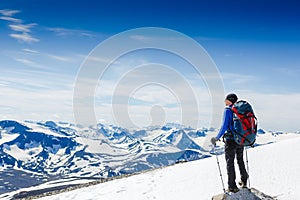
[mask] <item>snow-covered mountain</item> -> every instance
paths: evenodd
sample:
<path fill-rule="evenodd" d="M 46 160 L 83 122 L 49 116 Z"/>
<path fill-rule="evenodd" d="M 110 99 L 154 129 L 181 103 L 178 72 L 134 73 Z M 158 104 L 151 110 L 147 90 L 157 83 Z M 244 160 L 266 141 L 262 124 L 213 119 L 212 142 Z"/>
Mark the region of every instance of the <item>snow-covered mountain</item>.
<path fill-rule="evenodd" d="M 202 159 L 155 170 L 132 176 L 74 190 L 42 198 L 43 200 L 78 199 L 82 200 L 89 199 L 129 200 L 136 199 L 142 200 L 153 199 L 175 200 L 188 199 L 210 199 L 217 194 L 222 193 L 222 186 L 215 156 L 206 159 Z M 271 140 L 276 141 L 268 145 L 259 145 L 254 148 L 247 149 L 249 162 L 249 170 L 251 186 L 279 200 L 284 200 L 288 199 L 295 200 L 300 198 L 300 174 L 298 173 L 300 169 L 300 160 L 296 158 L 300 151 L 300 134 L 283 134 L 276 136 L 275 140 L 271 132 L 267 132 L 259 136 L 258 140 L 266 140 L 267 136 Z M 35 187 L 10 193 L 4 195 L 0 195 L 0 198 L 10 199 L 16 195 L 24 194 L 31 191 L 42 191 L 56 184 L 52 182 Z M 227 181 L 225 160 L 223 155 L 219 155 L 220 166 L 222 171 L 225 185 Z M 70 183 L 66 183 L 65 187 L 70 187 Z M 60 181 L 56 186 L 64 184 Z M 78 183 L 78 179 L 74 183 Z M 239 180 L 239 175 L 236 179 Z"/>
<path fill-rule="evenodd" d="M 194 160 L 210 156 L 209 152 L 205 151 L 201 146 L 200 142 L 196 143 L 194 139 L 204 138 L 208 130 L 195 130 L 172 124 L 168 124 L 162 127 L 151 127 L 141 130 L 135 130 L 130 132 L 126 129 L 116 126 L 99 124 L 93 127 L 82 127 L 67 123 L 61 122 L 56 123 L 51 121 L 41 122 L 21 122 L 9 120 L 0 121 L 0 177 L 5 173 L 13 174 L 23 172 L 30 174 L 29 176 L 40 176 L 40 179 L 46 181 L 69 177 L 109 177 L 136 172 L 173 164 L 180 161 L 185 161 Z M 12 185 L 6 176 L 4 182 L 9 183 L 0 188 L 1 193 L 22 187 L 21 185 Z M 33 180 L 32 185 L 42 182 Z M 30 186 L 29 182 L 25 187 Z"/>
<path fill-rule="evenodd" d="M 128 130 L 117 126 L 98 124 L 97 126 L 85 127 L 78 126 L 69 123 L 48 121 L 44 122 L 21 122 L 9 120 L 0 121 L 0 179 L 4 182 L 0 187 L 0 193 L 3 193 L 21 188 L 27 187 L 49 181 L 73 177 L 99 177 L 104 178 L 127 174 L 174 164 L 178 162 L 196 160 L 203 158 L 211 157 L 212 155 L 205 146 L 205 142 L 209 136 L 216 135 L 216 130 L 212 129 L 194 129 L 175 124 L 167 124 L 162 127 L 150 127 L 139 130 Z M 281 135 L 289 138 L 289 134 L 260 130 L 257 145 L 272 143 L 282 138 Z M 219 153 L 223 153 L 222 144 L 221 142 L 219 148 Z"/>

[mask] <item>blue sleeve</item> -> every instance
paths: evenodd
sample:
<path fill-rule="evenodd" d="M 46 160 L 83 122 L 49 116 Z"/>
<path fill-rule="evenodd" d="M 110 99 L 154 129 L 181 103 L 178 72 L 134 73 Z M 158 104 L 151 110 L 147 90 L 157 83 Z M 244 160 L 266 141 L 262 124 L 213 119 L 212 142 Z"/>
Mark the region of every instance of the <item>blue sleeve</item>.
<path fill-rule="evenodd" d="M 220 139 L 225 133 L 229 128 L 230 126 L 230 122 L 231 110 L 227 108 L 226 108 L 224 112 L 223 121 L 223 123 L 221 129 L 219 131 L 218 135 L 215 137 L 218 139 Z"/>

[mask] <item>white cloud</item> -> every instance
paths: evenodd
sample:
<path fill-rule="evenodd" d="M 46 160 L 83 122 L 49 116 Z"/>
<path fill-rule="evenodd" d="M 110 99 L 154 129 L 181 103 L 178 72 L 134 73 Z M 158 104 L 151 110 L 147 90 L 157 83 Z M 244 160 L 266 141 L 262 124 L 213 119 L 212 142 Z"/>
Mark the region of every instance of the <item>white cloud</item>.
<path fill-rule="evenodd" d="M 38 72 L 33 70 L 24 70 L 20 71 L 10 70 L 6 71 L 2 71 L 3 76 L 1 76 L 1 80 L 4 84 L 0 84 L 0 89 L 2 94 L 1 99 L 0 111 L 3 118 L 9 119 L 28 120 L 52 120 L 73 122 L 72 97 L 73 80 L 71 76 L 52 73 L 42 71 Z"/>
<path fill-rule="evenodd" d="M 54 28 L 48 28 L 48 30 L 53 32 L 58 36 L 78 36 L 93 37 L 95 36 L 92 32 L 83 30 L 73 29 L 69 29 L 56 27 Z"/>
<path fill-rule="evenodd" d="M 1 16 L 0 19 L 7 21 L 13 22 L 16 23 L 22 23 L 22 20 L 17 18 L 9 17 L 5 16 Z"/>
<path fill-rule="evenodd" d="M 12 17 L 10 16 L 16 15 L 14 14 L 21 12 L 18 10 L 13 10 L 3 9 L 5 10 L 0 10 L 0 14 L 3 14 L 1 15 Z"/>
<path fill-rule="evenodd" d="M 109 104 L 113 101 L 114 107 L 117 105 L 121 108 L 129 107 L 134 113 L 134 118 L 138 118 L 142 122 L 145 118 L 135 116 L 142 116 L 144 112 L 144 107 L 151 107 L 155 105 L 161 105 L 167 111 L 168 119 L 177 119 L 182 116 L 169 111 L 173 109 L 177 111 L 182 109 L 190 114 L 189 121 L 194 124 L 195 121 L 200 119 L 199 125 L 209 127 L 212 116 L 216 117 L 214 121 L 220 122 L 222 114 L 218 116 L 212 113 L 212 106 L 211 96 L 203 80 L 199 80 L 200 76 L 187 77 L 186 74 L 164 65 L 155 64 L 150 62 L 144 58 L 136 57 L 127 57 L 119 59 L 117 65 L 111 65 L 105 72 L 102 77 L 92 77 L 99 79 L 83 88 L 98 86 L 95 95 L 95 105 L 102 111 L 96 112 L 98 117 L 102 119 L 104 115 L 111 119 L 111 115 L 112 105 L 104 110 L 102 110 L 102 106 Z M 221 110 L 217 113 L 222 113 L 224 95 L 221 96 L 220 105 L 215 106 L 214 110 Z M 198 108 L 200 118 L 195 117 Z M 209 78 L 216 78 L 216 75 L 209 75 Z M 97 57 L 92 59 L 99 61 Z M 187 83 L 183 83 L 185 79 Z"/>
<path fill-rule="evenodd" d="M 256 83 L 259 79 L 259 77 L 258 76 L 254 76 L 245 74 L 229 73 L 221 73 L 221 75 L 225 82 L 230 82 L 234 84 L 238 84 L 247 83 L 253 81 L 251 82 L 255 81 Z"/>
<path fill-rule="evenodd" d="M 23 52 L 31 54 L 38 54 L 39 52 L 35 50 L 26 48 L 22 49 Z"/>
<path fill-rule="evenodd" d="M 35 42 L 39 42 L 40 40 L 36 38 L 35 38 L 29 34 L 25 32 L 24 32 L 19 34 L 15 33 L 9 35 L 9 36 L 18 40 L 19 41 L 29 43 Z"/>
<path fill-rule="evenodd" d="M 154 42 L 158 42 L 167 40 L 172 41 L 181 41 L 184 39 L 181 37 L 176 36 L 168 35 L 167 36 L 163 34 L 162 35 L 152 36 L 144 35 L 140 35 L 136 34 L 138 35 L 133 35 L 129 36 L 130 39 L 141 42 L 147 43 Z"/>
<path fill-rule="evenodd" d="M 0 14 L 2 14 L 2 16 L 0 16 L 0 19 L 8 21 L 13 23 L 15 24 L 9 24 L 8 27 L 13 31 L 18 33 L 13 33 L 9 34 L 9 36 L 18 40 L 19 41 L 28 43 L 37 42 L 40 40 L 36 38 L 29 34 L 30 33 L 32 28 L 37 25 L 36 23 L 26 24 L 22 24 L 23 20 L 12 17 L 14 15 L 20 12 L 19 10 L 10 10 L 6 9 L 4 10 L 0 10 Z"/>
<path fill-rule="evenodd" d="M 29 34 L 30 31 L 31 33 L 31 28 L 32 28 L 37 25 L 36 23 L 32 23 L 30 24 L 12 24 L 8 26 L 12 29 L 12 30 L 18 32 L 22 32 L 20 33 L 14 33 L 10 34 L 10 37 L 14 38 L 22 42 L 30 43 L 33 42 L 37 42 L 40 40 L 36 38 Z"/>
<path fill-rule="evenodd" d="M 31 28 L 37 25 L 36 23 L 31 23 L 33 24 L 12 24 L 8 26 L 13 30 L 13 31 L 26 33 L 31 32 Z"/>
<path fill-rule="evenodd" d="M 6 10 L 0 10 L 0 14 L 3 16 L 0 16 L 0 19 L 7 21 L 13 22 L 16 23 L 21 23 L 22 21 L 23 20 L 12 17 L 14 15 L 20 12 L 19 10 L 10 10 L 4 9 Z"/>
<path fill-rule="evenodd" d="M 46 67 L 32 61 L 28 59 L 24 58 L 14 58 L 16 61 L 28 66 L 35 68 L 44 69 L 46 69 Z"/>
<path fill-rule="evenodd" d="M 56 54 L 58 55 L 51 54 L 31 48 L 24 48 L 19 51 L 14 51 L 4 50 L 5 55 L 10 58 L 18 62 L 14 64 L 14 67 L 25 69 L 29 69 L 26 67 L 28 66 L 36 69 L 33 70 L 40 70 L 55 71 L 59 73 L 61 73 L 66 72 L 63 70 L 67 70 L 72 74 L 76 73 L 75 71 L 82 61 L 76 54 L 61 54 L 63 55 Z"/>
<path fill-rule="evenodd" d="M 5 94 L 1 100 L 2 105 L 4 105 L 0 107 L 0 112 L 7 118 L 15 119 L 20 120 L 52 120 L 73 122 L 72 101 L 72 90 L 55 89 L 49 90 L 42 90 L 36 91 L 25 89 L 21 90 L 12 88 L 4 87 L 0 87 L 1 91 Z"/>
<path fill-rule="evenodd" d="M 143 42 L 150 42 L 156 39 L 152 37 L 148 37 L 143 35 L 133 35 L 129 37 L 131 38 L 131 39 Z"/>
<path fill-rule="evenodd" d="M 176 119 L 176 116 L 171 116 L 180 107 L 180 103 L 184 103 L 189 100 L 184 98 L 184 102 L 181 102 L 166 88 L 155 85 L 142 86 L 140 80 L 147 80 L 147 76 L 153 76 L 158 83 L 163 78 L 172 80 L 172 76 L 168 77 L 166 73 L 160 72 L 155 76 L 149 72 L 143 70 L 144 73 L 126 74 L 122 77 L 117 77 L 113 80 L 103 79 L 99 82 L 96 95 L 97 99 L 96 106 L 102 106 L 111 102 L 111 96 L 116 95 L 124 104 L 117 105 L 121 108 L 125 106 L 131 109 L 132 119 L 139 120 L 137 124 L 143 124 L 143 121 L 149 123 L 149 115 L 145 115 L 145 109 L 147 106 L 146 114 L 150 112 L 150 108 L 155 105 L 160 105 L 165 109 L 169 119 Z M 285 131 L 300 131 L 299 123 L 300 119 L 298 112 L 300 109 L 300 93 L 281 94 L 283 91 L 277 91 L 272 94 L 262 93 L 252 88 L 246 87 L 249 83 L 254 82 L 259 83 L 261 78 L 259 77 L 243 74 L 226 73 L 221 75 L 226 81 L 228 85 L 233 84 L 233 91 L 237 93 L 240 99 L 248 100 L 253 106 L 259 121 L 260 128 L 276 131 L 280 130 Z M 212 104 L 208 89 L 193 79 L 188 79 L 199 103 L 200 120 L 204 120 L 208 125 L 212 112 Z M 221 122 L 222 113 L 224 105 L 223 98 L 223 95 L 218 103 L 218 108 L 213 117 L 219 117 Z M 170 88 L 176 88 L 176 91 L 183 91 L 186 89 L 181 85 L 169 83 Z M 134 85 L 137 87 L 135 93 L 125 93 Z M 129 81 L 123 83 L 119 82 L 120 78 L 125 78 Z M 189 112 L 193 112 L 194 107 L 185 107 Z M 178 94 L 187 98 L 185 92 Z M 109 115 L 109 106 L 106 111 L 105 116 Z M 129 99 L 128 105 L 122 98 Z M 101 115 L 101 119 L 104 111 L 99 108 Z M 116 85 L 120 88 L 116 94 Z M 175 109 L 173 113 L 169 109 Z M 234 86 L 240 85 L 239 89 Z M 214 127 L 218 128 L 219 123 Z M 225 84 L 226 88 L 229 86 Z M 169 106 L 171 104 L 174 106 Z"/>
<path fill-rule="evenodd" d="M 76 56 L 65 56 L 50 54 L 42 52 L 39 52 L 39 51 L 27 48 L 26 48 L 22 49 L 22 51 L 23 53 L 24 51 L 25 55 L 37 55 L 37 54 L 41 57 L 45 58 L 49 58 L 53 60 L 65 62 L 75 62 L 79 61 L 78 57 Z"/>
<path fill-rule="evenodd" d="M 178 74 L 173 70 L 165 67 L 156 67 L 151 65 L 151 67 L 144 67 L 131 69 L 128 67 L 125 72 L 119 68 L 123 66 L 117 66 L 115 70 L 110 70 L 110 73 L 104 75 L 107 77 L 102 77 L 95 95 L 96 99 L 96 105 L 101 111 L 100 119 L 104 113 L 107 117 L 111 112 L 112 106 L 116 109 L 116 106 L 122 110 L 127 107 L 131 110 L 133 120 L 138 124 L 146 124 L 144 122 L 149 121 L 149 116 L 145 114 L 145 107 L 149 110 L 156 105 L 160 105 L 166 112 L 167 120 L 176 121 L 180 121 L 182 117 L 181 113 L 177 114 L 182 109 L 189 114 L 188 120 L 185 115 L 185 123 L 189 122 L 193 127 L 198 120 L 198 126 L 209 126 L 210 120 L 212 116 L 212 105 L 210 95 L 205 85 L 190 79 L 189 77 L 185 77 Z M 111 103 L 113 99 L 113 103 L 110 107 L 110 112 L 103 113 L 102 105 Z M 123 73 L 117 73 L 117 71 L 123 71 Z M 187 83 L 183 83 L 185 79 Z M 224 97 L 222 96 L 222 103 Z M 199 112 L 197 115 L 197 108 Z M 194 117 L 199 115 L 199 117 Z"/>
<path fill-rule="evenodd" d="M 31 65 L 35 63 L 27 59 L 16 58 L 15 60 L 22 63 L 27 65 Z"/>
<path fill-rule="evenodd" d="M 72 59 L 68 57 L 60 56 L 49 54 L 47 54 L 48 57 L 55 60 L 66 62 L 71 62 L 72 60 Z"/>
<path fill-rule="evenodd" d="M 83 59 L 86 59 L 87 62 L 96 62 L 94 63 L 98 62 L 107 64 L 111 64 L 113 62 L 115 64 L 121 64 L 120 62 L 111 60 L 107 58 L 102 57 L 98 57 L 87 55 L 77 55 Z"/>
<path fill-rule="evenodd" d="M 21 85 L 27 82 L 32 85 L 24 88 L 2 87 L 0 86 L 1 91 L 4 95 L 1 99 L 1 104 L 4 106 L 0 106 L 0 110 L 2 117 L 6 115 L 6 118 L 22 120 L 49 120 L 64 121 L 73 122 L 72 92 L 72 88 L 68 89 L 69 88 L 64 89 L 60 86 L 56 89 L 51 86 L 47 89 L 41 90 L 36 88 L 45 88 L 45 80 L 39 80 L 41 79 L 45 79 L 45 76 L 43 76 L 33 82 L 28 78 L 18 79 L 19 85 Z M 64 77 L 54 78 L 56 77 L 49 78 L 49 73 L 47 76 L 49 84 L 59 82 L 59 78 L 65 79 Z"/>
<path fill-rule="evenodd" d="M 260 127 L 267 130 L 278 131 L 289 131 L 294 132 L 300 130 L 299 122 L 300 120 L 299 109 L 300 111 L 300 93 L 281 94 L 273 93 L 274 94 L 261 93 L 254 91 L 238 90 L 237 93 L 240 99 L 244 99 L 250 102 L 253 107 L 258 119 L 258 123 Z"/>
<path fill-rule="evenodd" d="M 20 90 L 24 90 L 25 87 L 26 89 L 27 90 L 34 90 L 34 88 L 41 88 L 46 90 L 57 89 L 72 89 L 73 87 L 73 77 L 72 77 L 68 75 L 53 73 L 46 71 L 38 71 L 31 68 L 26 68 L 28 69 L 21 70 L 15 71 L 17 70 L 9 70 L 9 69 L 2 71 L 3 76 L 2 76 L 0 80 L 9 88 L 19 89 Z M 28 61 L 23 61 L 26 62 Z"/>
<path fill-rule="evenodd" d="M 54 73 L 44 72 L 40 72 L 29 70 L 18 71 L 10 70 L 2 71 L 3 76 L 0 77 L 0 86 L 1 94 L 6 94 L 1 97 L 0 113 L 10 118 L 23 120 L 27 119 L 40 120 L 46 120 L 48 119 L 70 121 L 71 123 L 73 119 L 72 106 L 73 80 L 71 76 Z M 59 118 L 56 116 L 62 116 Z"/>

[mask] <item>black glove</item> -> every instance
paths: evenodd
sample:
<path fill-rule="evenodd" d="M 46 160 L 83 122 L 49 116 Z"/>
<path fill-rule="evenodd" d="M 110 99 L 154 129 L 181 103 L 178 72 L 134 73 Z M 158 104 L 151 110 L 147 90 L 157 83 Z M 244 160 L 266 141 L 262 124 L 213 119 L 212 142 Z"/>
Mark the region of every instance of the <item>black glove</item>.
<path fill-rule="evenodd" d="M 212 137 L 211 139 L 211 143 L 215 146 L 216 146 L 216 142 L 219 140 L 215 137 Z"/>

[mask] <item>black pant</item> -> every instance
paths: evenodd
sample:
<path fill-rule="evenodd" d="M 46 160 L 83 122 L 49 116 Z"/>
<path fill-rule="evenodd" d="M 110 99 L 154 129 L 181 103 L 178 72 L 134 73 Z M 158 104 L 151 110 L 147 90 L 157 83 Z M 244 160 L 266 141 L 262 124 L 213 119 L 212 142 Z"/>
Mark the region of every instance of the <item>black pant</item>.
<path fill-rule="evenodd" d="M 226 141 L 225 146 L 225 157 L 227 165 L 228 183 L 229 188 L 236 188 L 236 181 L 235 183 L 236 177 L 234 163 L 235 156 L 236 156 L 242 181 L 246 184 L 248 176 L 247 172 L 245 168 L 244 160 L 243 159 L 243 155 L 244 147 L 237 144 L 233 141 L 229 140 L 231 141 Z"/>

